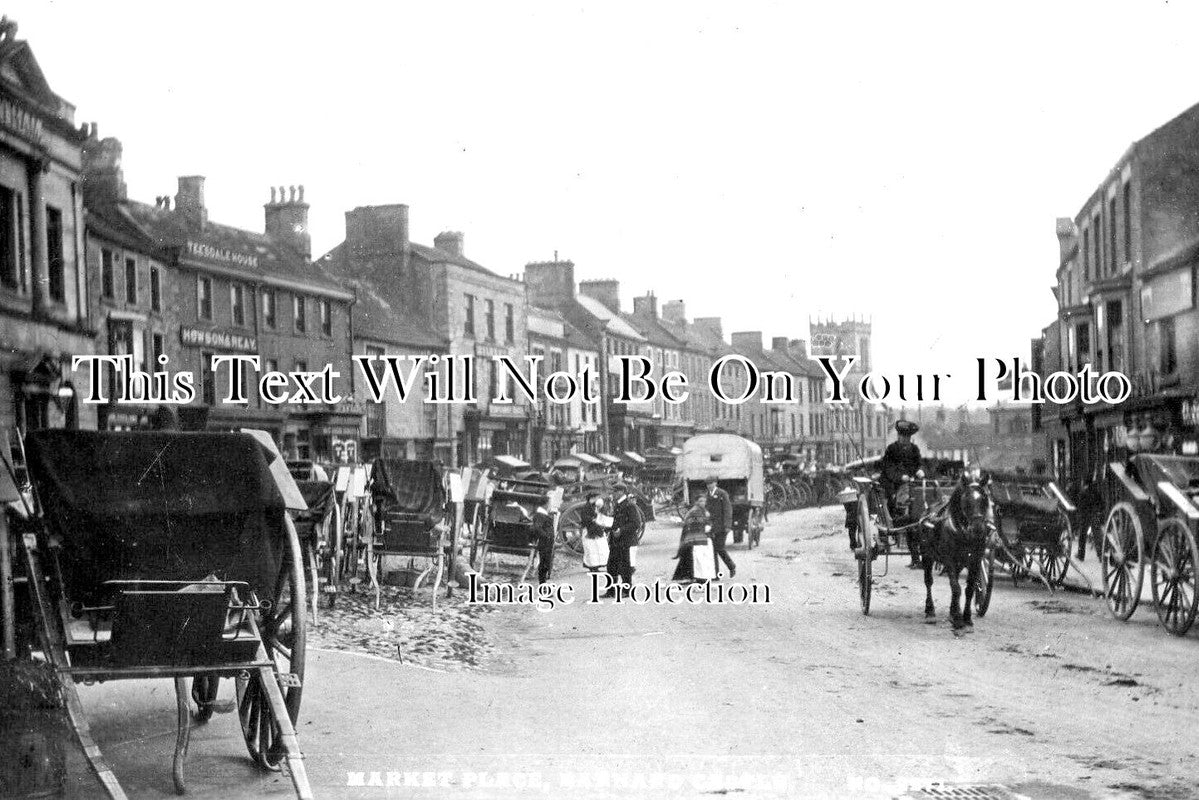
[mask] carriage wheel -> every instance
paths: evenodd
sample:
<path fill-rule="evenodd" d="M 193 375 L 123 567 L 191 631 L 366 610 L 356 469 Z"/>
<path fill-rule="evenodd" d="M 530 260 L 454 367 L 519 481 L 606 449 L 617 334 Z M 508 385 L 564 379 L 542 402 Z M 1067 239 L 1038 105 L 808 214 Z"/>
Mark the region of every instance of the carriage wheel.
<path fill-rule="evenodd" d="M 988 544 L 982 559 L 980 570 L 975 584 L 974 603 L 975 615 L 980 618 L 985 617 L 990 605 L 994 584 L 994 572 L 995 554 L 994 547 Z"/>
<path fill-rule="evenodd" d="M 1141 523 L 1133 506 L 1127 502 L 1120 502 L 1113 507 L 1104 526 L 1100 562 L 1105 595 L 1109 609 L 1115 618 L 1125 621 L 1134 613 L 1139 603 L 1144 573 L 1144 538 Z"/>
<path fill-rule="evenodd" d="M 1174 517 L 1161 522 L 1150 566 L 1151 585 L 1157 613 L 1162 624 L 1170 634 L 1184 636 L 1195 620 L 1199 597 L 1196 593 L 1196 567 L 1199 562 L 1199 550 L 1191 531 L 1183 520 Z"/>
<path fill-rule="evenodd" d="M 560 514 L 558 522 L 558 539 L 571 551 L 580 556 L 583 552 L 583 546 L 582 542 L 584 530 L 581 518 L 582 503 L 568 508 Z"/>
<path fill-rule="evenodd" d="M 344 526 L 341 505 L 333 502 L 333 509 L 329 524 L 330 530 L 326 545 L 327 550 L 325 555 L 324 572 L 326 587 L 331 590 L 326 592 L 329 609 L 333 608 L 336 602 L 337 592 L 341 585 L 344 560 L 344 537 L 343 533 Z"/>
<path fill-rule="evenodd" d="M 285 520 L 288 548 L 283 555 L 274 596 L 270 606 L 257 612 L 259 629 L 268 658 L 274 662 L 278 676 L 296 676 L 297 681 L 288 680 L 282 687 L 285 704 L 293 726 L 298 717 L 303 687 L 307 623 L 303 550 L 289 517 Z M 281 739 L 281 732 L 264 691 L 256 676 L 252 673 L 247 677 L 238 677 L 236 681 L 238 711 L 244 740 L 251 758 L 263 768 L 277 771 L 285 754 Z"/>
<path fill-rule="evenodd" d="M 1070 520 L 1064 513 L 1059 513 L 1059 528 L 1056 542 L 1048 544 L 1041 550 L 1040 561 L 1041 574 L 1051 586 L 1056 587 L 1061 585 L 1068 569 L 1074 541 Z"/>

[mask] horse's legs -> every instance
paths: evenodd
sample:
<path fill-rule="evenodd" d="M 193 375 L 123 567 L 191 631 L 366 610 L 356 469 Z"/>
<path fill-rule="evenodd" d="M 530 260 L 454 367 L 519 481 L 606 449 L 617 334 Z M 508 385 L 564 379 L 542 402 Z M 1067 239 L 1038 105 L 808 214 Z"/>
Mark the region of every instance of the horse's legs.
<path fill-rule="evenodd" d="M 963 615 L 963 624 L 968 627 L 973 627 L 971 616 L 972 605 L 976 589 L 976 584 L 981 568 L 981 562 L 979 558 L 972 555 L 968 563 L 967 570 L 966 586 L 964 592 Z"/>
<path fill-rule="evenodd" d="M 960 604 L 961 594 L 961 588 L 959 582 L 960 565 L 953 563 L 946 565 L 951 589 L 951 601 L 950 616 L 953 627 L 957 629 L 963 626 Z"/>
<path fill-rule="evenodd" d="M 935 608 L 933 598 L 932 589 L 934 581 L 933 574 L 933 560 L 930 554 L 926 550 L 922 550 L 921 555 L 924 577 L 924 581 L 926 588 L 926 595 L 925 614 L 926 618 L 935 618 Z"/>

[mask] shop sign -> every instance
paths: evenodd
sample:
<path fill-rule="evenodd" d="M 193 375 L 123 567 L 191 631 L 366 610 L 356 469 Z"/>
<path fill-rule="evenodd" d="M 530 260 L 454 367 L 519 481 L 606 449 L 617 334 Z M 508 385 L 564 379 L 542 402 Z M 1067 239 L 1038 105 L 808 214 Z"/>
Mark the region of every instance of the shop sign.
<path fill-rule="evenodd" d="M 186 255 L 208 261 L 237 266 L 258 268 L 258 256 L 188 239 L 184 249 Z"/>
<path fill-rule="evenodd" d="M 180 329 L 181 342 L 184 346 L 197 347 L 203 347 L 231 351 L 257 353 L 257 338 L 232 331 L 198 329 L 182 325 Z"/>
<path fill-rule="evenodd" d="M 40 118 L 10 101 L 0 99 L 0 126 L 15 133 L 29 141 L 36 144 L 41 143 L 43 136 L 43 124 Z"/>
<path fill-rule="evenodd" d="M 337 463 L 351 463 L 356 462 L 358 450 L 358 442 L 354 439 L 333 437 L 331 441 L 331 447 L 334 458 Z"/>

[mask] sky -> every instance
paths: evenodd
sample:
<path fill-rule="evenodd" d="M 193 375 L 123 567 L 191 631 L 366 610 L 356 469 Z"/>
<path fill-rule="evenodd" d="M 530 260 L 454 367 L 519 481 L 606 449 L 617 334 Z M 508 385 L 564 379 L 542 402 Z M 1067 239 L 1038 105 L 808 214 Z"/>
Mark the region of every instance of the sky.
<path fill-rule="evenodd" d="M 141 3 L 9 2 L 8 7 L 56 92 L 77 106 L 76 122 L 97 121 L 100 135 L 120 138 L 130 196 L 145 201 L 177 191 L 177 175 L 204 174 L 210 219 L 259 231 L 272 185 L 305 185 L 315 255 L 343 240 L 345 210 L 369 204 L 408 203 L 414 241 L 430 244 L 440 230 L 463 231 L 467 256 L 502 275 L 518 273 L 528 261 L 570 258 L 579 279 L 618 278 L 625 311 L 637 294 L 685 300 L 688 316 L 721 316 L 725 330 L 807 339 L 809 316 L 856 314 L 873 318 L 875 369 L 887 375 L 949 374 L 942 399 L 957 403 L 975 394 L 974 358 L 1027 356 L 1030 340 L 1055 318 L 1056 216 L 1073 216 L 1131 143 L 1199 101 L 1194 42 L 1199 4 L 1148 2 L 962 3 L 636 2 Z"/>

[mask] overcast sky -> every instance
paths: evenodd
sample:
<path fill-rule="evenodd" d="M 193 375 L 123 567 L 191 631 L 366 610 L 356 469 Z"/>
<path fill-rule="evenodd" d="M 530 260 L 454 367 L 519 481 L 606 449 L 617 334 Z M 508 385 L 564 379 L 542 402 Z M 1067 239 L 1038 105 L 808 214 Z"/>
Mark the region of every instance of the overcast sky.
<path fill-rule="evenodd" d="M 722 316 L 726 329 L 804 338 L 809 314 L 873 314 L 877 368 L 890 372 L 950 372 L 950 400 L 964 400 L 974 389 L 967 371 L 975 355 L 1020 356 L 1056 311 L 1049 289 L 1057 260 L 1054 217 L 1073 215 L 1130 144 L 1199 100 L 1195 43 L 1199 6 L 1174 3 L 622 3 L 610 2 L 179 3 L 8 2 L 54 90 L 78 106 L 77 121 L 97 121 L 101 135 L 121 138 L 130 195 L 144 201 L 175 192 L 177 175 L 205 174 L 210 219 L 260 231 L 270 185 L 305 184 L 315 253 L 323 253 L 344 238 L 344 212 L 358 204 L 408 203 L 414 240 L 429 244 L 441 230 L 462 230 L 468 256 L 503 275 L 520 271 L 526 261 L 570 257 L 580 278 L 618 278 L 626 310 L 633 296 L 652 289 L 661 300 L 684 298 L 689 316 Z"/>

